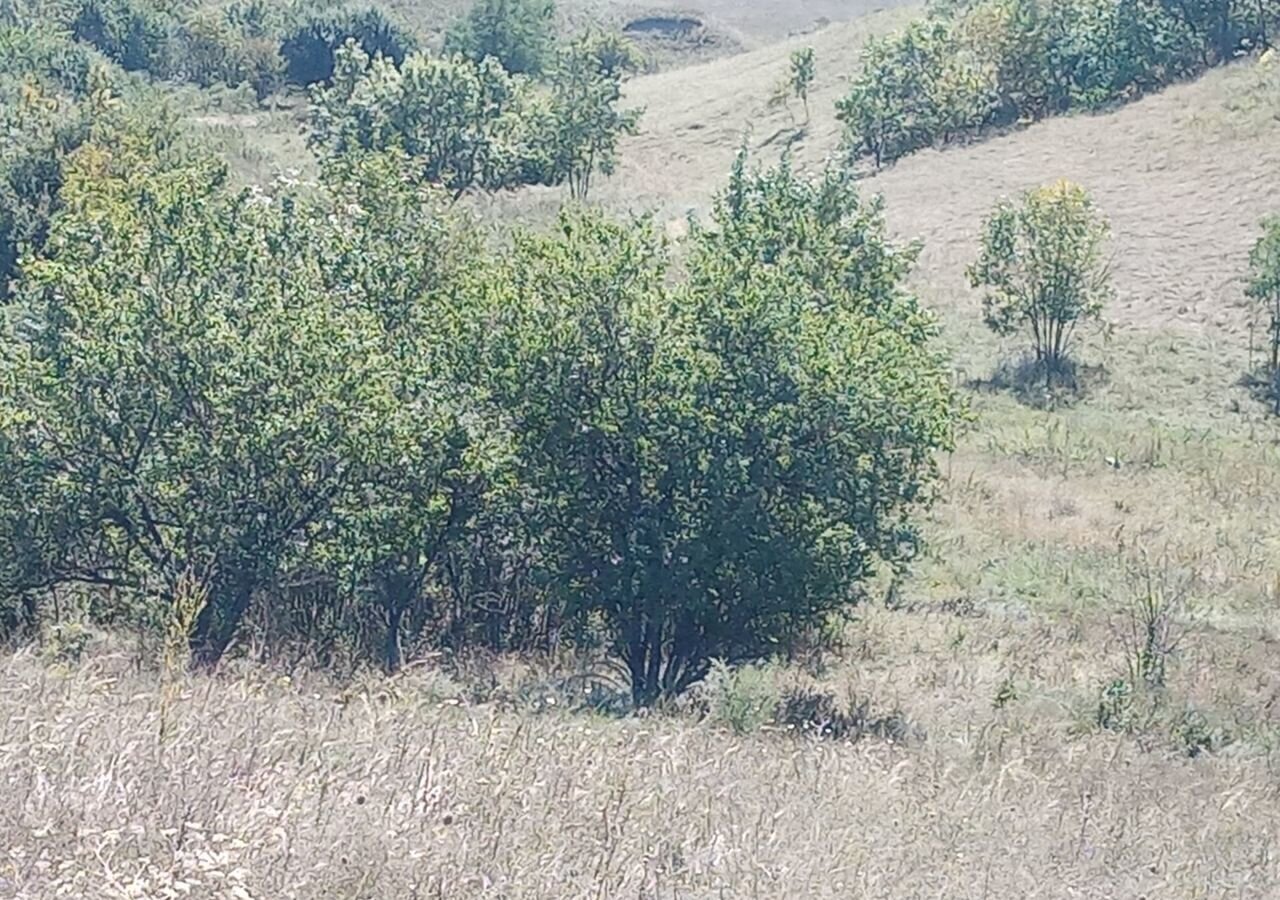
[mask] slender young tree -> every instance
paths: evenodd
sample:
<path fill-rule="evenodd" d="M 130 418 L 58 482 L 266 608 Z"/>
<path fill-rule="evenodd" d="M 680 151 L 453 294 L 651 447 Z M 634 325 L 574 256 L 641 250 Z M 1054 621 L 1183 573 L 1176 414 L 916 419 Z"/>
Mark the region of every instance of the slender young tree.
<path fill-rule="evenodd" d="M 1111 292 L 1110 271 L 1102 251 L 1109 229 L 1083 188 L 1064 180 L 1025 193 L 1019 202 L 1001 201 L 983 224 L 980 258 L 967 270 L 972 287 L 986 289 L 984 300 L 985 323 L 999 335 L 1027 332 L 1048 389 L 1068 361 L 1073 337 L 1080 323 L 1098 319 Z"/>

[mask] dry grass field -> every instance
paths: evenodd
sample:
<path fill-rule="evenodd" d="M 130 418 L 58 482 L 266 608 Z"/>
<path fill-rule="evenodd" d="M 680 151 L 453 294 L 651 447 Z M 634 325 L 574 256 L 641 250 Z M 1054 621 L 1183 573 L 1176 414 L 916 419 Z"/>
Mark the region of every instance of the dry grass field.
<path fill-rule="evenodd" d="M 645 717 L 614 717 L 582 708 L 582 684 L 551 663 L 425 661 L 399 677 L 334 682 L 314 673 L 237 663 L 215 675 L 162 678 L 136 668 L 121 637 L 97 636 L 77 659 L 25 648 L 0 659 L 0 898 L 719 898 L 1279 898 L 1280 886 L 1280 426 L 1242 386 L 1252 340 L 1241 276 L 1262 216 L 1280 211 L 1280 68 L 1248 60 L 1104 115 L 1064 117 L 970 146 L 921 153 L 863 181 L 865 191 L 882 194 L 893 232 L 925 243 L 914 285 L 938 315 L 975 416 L 945 468 L 943 494 L 928 523 L 929 548 L 909 579 L 889 587 L 849 625 L 837 656 L 756 670 L 722 690 L 733 701 L 807 690 L 884 726 L 824 739 L 734 713 L 722 695 Z M 817 165 L 839 140 L 832 107 L 865 35 L 893 27 L 905 13 L 890 10 L 787 39 L 813 18 L 863 10 L 860 3 L 710 4 L 755 50 L 635 80 L 628 97 L 648 110 L 616 176 L 601 185 L 595 201 L 619 211 L 652 212 L 678 243 L 682 217 L 705 209 L 743 138 L 765 162 L 789 145 L 802 165 Z M 1080 349 L 1088 387 L 1074 402 L 1046 404 L 990 385 L 1021 348 L 990 336 L 965 277 L 982 216 L 998 198 L 1062 176 L 1084 184 L 1112 224 L 1117 301 Z M 213 123 L 250 172 L 304 157 L 288 110 Z M 1169 670 L 1160 700 L 1105 691 L 1132 666 L 1144 599 L 1157 605 Z M 807 129 L 764 103 L 792 48 L 815 46 L 820 74 Z M 485 215 L 545 220 L 560 194 L 533 190 L 483 204 Z"/>

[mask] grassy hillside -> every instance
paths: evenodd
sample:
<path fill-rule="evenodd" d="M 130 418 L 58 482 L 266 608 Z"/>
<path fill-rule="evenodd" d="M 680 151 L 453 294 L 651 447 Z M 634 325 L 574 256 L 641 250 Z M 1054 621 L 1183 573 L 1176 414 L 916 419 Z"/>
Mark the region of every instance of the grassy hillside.
<path fill-rule="evenodd" d="M 842 638 L 839 657 L 768 667 L 667 713 L 621 718 L 574 709 L 613 687 L 607 668 L 582 679 L 545 662 L 429 660 L 399 677 L 336 684 L 314 674 L 233 665 L 216 676 L 179 675 L 167 683 L 135 670 L 123 638 L 102 638 L 53 662 L 28 648 L 0 663 L 0 897 L 917 898 L 1268 898 L 1280 894 L 1280 801 L 1273 772 L 1280 759 L 1280 510 L 1280 425 L 1240 382 L 1265 336 L 1252 332 L 1241 281 L 1261 217 L 1280 210 L 1280 65 L 1246 60 L 1106 114 L 1061 117 L 976 144 L 920 153 L 862 181 L 864 191 L 882 194 L 895 235 L 924 244 L 913 286 L 938 315 L 975 417 L 944 464 L 945 486 L 926 529 L 930 547 L 909 578 L 882 590 Z M 647 116 L 593 200 L 616 211 L 653 212 L 678 244 L 685 214 L 703 212 L 744 139 L 762 162 L 790 147 L 801 164 L 817 165 L 839 140 L 833 106 L 862 41 L 903 21 L 904 11 L 881 12 L 793 38 L 786 33 L 858 4 L 719 4 L 706 9 L 743 34 L 748 52 L 635 79 L 627 95 Z M 998 199 L 1064 176 L 1087 187 L 1110 222 L 1117 300 L 1081 347 L 1081 396 L 1046 400 L 1032 387 L 1005 384 L 1022 346 L 990 336 L 963 271 L 976 255 L 979 220 Z M 192 115 L 249 178 L 308 163 L 293 109 L 220 109 L 205 95 Z M 1134 661 L 1144 598 L 1160 602 L 1170 642 L 1167 702 L 1157 709 L 1105 693 Z M 783 693 L 828 696 L 861 716 L 840 739 L 820 740 L 753 723 L 740 707 Z M 819 73 L 808 127 L 765 103 L 795 47 L 815 46 Z M 562 194 L 537 188 L 479 204 L 486 215 L 546 221 Z"/>

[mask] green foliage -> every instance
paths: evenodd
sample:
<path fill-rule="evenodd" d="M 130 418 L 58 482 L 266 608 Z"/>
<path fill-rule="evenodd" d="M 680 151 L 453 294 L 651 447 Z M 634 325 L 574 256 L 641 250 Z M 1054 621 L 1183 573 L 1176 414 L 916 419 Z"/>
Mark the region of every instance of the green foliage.
<path fill-rule="evenodd" d="M 285 71 L 288 82 L 298 85 L 309 85 L 319 82 L 328 82 L 334 75 L 337 51 L 349 41 L 354 41 L 366 56 L 373 58 L 381 56 L 398 66 L 418 45 L 412 35 L 394 23 L 376 7 L 342 8 L 314 13 L 306 17 L 287 33 L 280 47 L 280 53 L 285 61 Z"/>
<path fill-rule="evenodd" d="M 442 186 L 457 197 L 473 186 L 493 191 L 519 183 L 523 159 L 526 155 L 523 110 L 528 83 L 511 77 L 492 58 L 477 65 L 459 56 L 446 58 L 425 54 L 411 54 L 400 69 L 384 57 L 371 60 L 353 41 L 339 49 L 331 85 L 312 88 L 311 141 L 335 158 L 354 151 L 399 149 L 421 165 L 421 178 Z"/>
<path fill-rule="evenodd" d="M 636 134 L 641 114 L 640 110 L 619 111 L 622 78 L 638 69 L 639 59 L 630 43 L 615 36 L 594 36 L 581 39 L 559 51 L 548 79 L 549 93 L 544 106 L 532 110 L 536 162 L 529 172 L 531 179 L 547 184 L 568 183 L 572 198 L 583 199 L 587 197 L 594 173 L 611 174 L 616 166 L 618 142 L 623 135 Z"/>
<path fill-rule="evenodd" d="M 477 64 L 492 56 L 511 74 L 539 75 L 551 61 L 555 50 L 555 5 L 553 0 L 475 0 L 466 17 L 449 30 L 445 42 L 445 52 L 462 54 Z"/>
<path fill-rule="evenodd" d="M 348 487 L 335 498 L 332 520 L 316 534 L 315 558 L 375 600 L 387 625 L 381 658 L 389 671 L 400 666 L 402 630 L 423 628 L 426 592 L 446 555 L 477 528 L 477 520 L 497 505 L 512 467 L 510 438 L 503 415 L 471 381 L 480 363 L 478 306 L 451 288 L 462 267 L 482 250 L 452 226 L 439 197 L 403 175 L 408 160 L 399 154 L 351 159 L 341 173 L 330 172 L 335 195 L 347 198 L 345 238 L 329 250 L 327 280 L 379 324 L 382 349 L 387 361 L 375 399 L 347 449 L 350 472 Z"/>
<path fill-rule="evenodd" d="M 88 91 L 91 60 L 89 52 L 82 46 L 72 41 L 70 34 L 51 28 L 7 26 L 0 26 L 0 90 L 8 94 L 12 84 L 32 79 L 49 92 L 64 92 L 72 97 L 84 95 Z"/>
<path fill-rule="evenodd" d="M 974 288 L 985 288 L 984 307 L 986 324 L 998 334 L 1029 332 L 1038 365 L 1043 365 L 1047 385 L 1066 364 L 1074 331 L 1081 322 L 1097 319 L 1111 291 L 1109 273 L 1101 248 L 1109 230 L 1083 189 L 1064 180 L 1026 193 L 1018 205 L 1007 201 L 1000 203 L 983 224 L 981 257 L 967 272 Z"/>
<path fill-rule="evenodd" d="M 838 117 L 846 125 L 845 146 L 853 157 L 870 156 L 877 166 L 951 136 L 979 130 L 989 119 L 993 81 L 990 70 L 977 64 L 955 38 L 955 33 L 947 22 L 932 19 L 914 23 L 897 35 L 871 40 L 863 50 L 862 69 L 852 83 L 850 93 L 838 103 Z"/>
<path fill-rule="evenodd" d="M 146 0 L 78 0 L 71 26 L 76 39 L 92 45 L 127 71 L 146 71 L 159 77 L 168 77 L 176 61 L 174 50 L 172 17 Z"/>
<path fill-rule="evenodd" d="M 1128 732 L 1135 727 L 1135 706 L 1133 685 L 1125 679 L 1119 677 L 1107 683 L 1101 690 L 1095 716 L 1095 725 L 1105 730 L 1117 732 Z"/>
<path fill-rule="evenodd" d="M 1250 269 L 1247 293 L 1267 320 L 1269 350 L 1267 362 L 1267 381 L 1273 387 L 1280 382 L 1280 217 L 1273 217 L 1263 222 L 1263 233 L 1250 252 Z M 1280 390 L 1274 396 L 1275 412 L 1280 415 Z"/>
<path fill-rule="evenodd" d="M 801 100 L 805 113 L 806 123 L 809 119 L 809 92 L 816 76 L 816 62 L 815 53 L 812 47 L 808 47 L 793 52 L 790 58 L 790 66 L 788 76 L 788 82 L 792 95 Z"/>
<path fill-rule="evenodd" d="M 617 111 L 621 79 L 634 62 L 626 44 L 614 38 L 587 38 L 560 51 L 546 91 L 540 93 L 526 78 L 510 75 L 491 57 L 476 64 L 462 56 L 409 55 L 399 69 L 385 58 L 371 60 L 354 42 L 339 49 L 332 84 L 312 89 L 311 143 L 324 149 L 330 161 L 357 151 L 399 149 L 418 164 L 418 177 L 446 189 L 456 197 L 472 188 L 493 191 L 528 183 L 569 184 L 574 196 L 585 196 L 595 171 L 612 172 L 619 136 L 635 131 L 639 113 Z"/>
<path fill-rule="evenodd" d="M 220 172 L 204 163 L 157 171 L 116 159 L 115 150 L 96 146 L 81 155 L 63 193 L 67 208 L 56 220 L 43 257 L 29 266 L 16 307 L 37 373 L 25 383 L 24 405 L 35 411 L 46 437 L 38 449 L 47 467 L 64 475 L 50 487 L 50 508 L 75 510 L 77 532 L 62 553 L 58 578 L 114 585 L 142 605 L 137 615 L 154 619 L 171 599 L 179 577 L 197 572 L 210 596 L 193 636 L 202 654 L 214 658 L 228 646 L 254 594 L 328 507 L 350 469 L 343 454 L 379 383 L 373 370 L 380 357 L 371 322 L 326 285 L 314 250 L 326 243 L 322 219 L 289 199 L 268 205 L 252 194 L 222 191 Z"/>
<path fill-rule="evenodd" d="M 7 31 L 0 32 L 0 301 L 8 296 L 10 280 L 16 275 L 20 256 L 26 249 L 39 249 L 47 232 L 49 218 L 57 204 L 65 160 L 70 152 L 88 138 L 94 118 L 109 112 L 113 103 L 108 76 L 100 65 L 91 68 L 82 50 L 64 37 L 33 32 L 23 36 Z M 24 78 L 20 73 L 23 63 L 36 65 Z M 80 60 L 87 66 L 82 75 L 74 66 Z M 64 60 L 72 65 L 59 69 Z M 87 104 L 80 99 L 89 94 Z"/>
<path fill-rule="evenodd" d="M 236 22 L 237 7 L 228 11 L 196 13 L 184 22 L 181 33 L 183 45 L 182 75 L 185 79 L 204 87 L 219 83 L 232 87 L 245 83 L 251 84 L 259 101 L 280 89 L 284 82 L 284 61 L 278 51 L 278 42 L 269 35 L 258 33 L 253 20 Z"/>
<path fill-rule="evenodd" d="M 878 166 L 913 151 L 955 138 L 980 135 L 983 130 L 1079 108 L 1096 108 L 1133 98 L 1228 60 L 1239 51 L 1264 45 L 1280 26 L 1280 11 L 1251 0 L 961 0 L 932 7 L 927 17 L 890 36 L 868 42 L 849 93 L 837 106 L 846 128 L 845 147 L 853 158 L 869 157 Z"/>
<path fill-rule="evenodd" d="M 902 563 L 915 546 L 909 513 L 927 498 L 934 450 L 949 445 L 954 398 L 930 341 L 934 326 L 899 285 L 913 258 L 886 245 L 878 206 L 861 202 L 847 180 L 831 172 L 812 185 L 785 167 L 771 174 L 749 175 L 740 162 L 711 229 L 696 231 L 687 285 L 674 292 L 666 286 L 667 265 L 643 232 L 581 217 L 562 221 L 562 238 L 521 238 L 491 304 L 502 312 L 493 365 L 525 446 L 526 479 L 548 498 L 534 530 L 548 536 L 571 613 L 598 618 L 612 647 L 628 664 L 637 703 L 680 691 L 704 675 L 713 656 L 734 663 L 771 656 L 832 611 L 857 601 L 857 587 L 879 562 Z"/>
<path fill-rule="evenodd" d="M 714 724 L 724 727 L 739 735 L 754 733 L 775 720 L 781 700 L 781 693 L 775 673 L 767 666 L 749 665 L 732 668 L 717 660 L 712 663 L 700 692 L 707 706 L 707 719 Z"/>
<path fill-rule="evenodd" d="M 915 550 L 914 513 L 928 500 L 936 450 L 950 446 L 956 400 L 933 342 L 934 324 L 902 286 L 915 254 L 887 242 L 879 204 L 862 200 L 840 172 L 810 183 L 789 168 L 750 174 L 740 159 L 710 227 L 695 229 L 679 277 L 647 225 L 566 212 L 557 234 L 517 234 L 507 252 L 493 255 L 450 209 L 450 197 L 469 185 L 564 179 L 585 193 L 582 171 L 606 169 L 616 146 L 581 129 L 574 138 L 540 128 L 598 103 L 595 122 L 607 119 L 631 60 L 625 43 L 595 37 L 565 48 L 544 90 L 488 61 L 410 55 L 399 69 L 350 43 L 340 51 L 333 86 L 316 88 L 318 133 L 333 151 L 316 190 L 234 191 L 221 167 L 187 148 L 165 115 L 138 114 L 90 75 L 86 98 L 66 106 L 34 81 L 21 83 L 12 114 L 34 163 L 4 144 L 13 210 L 35 210 L 13 243 L 23 254 L 0 328 L 0 626 L 32 625 L 49 590 L 85 586 L 87 622 L 126 621 L 164 634 L 167 655 L 187 628 L 196 660 L 215 661 L 242 636 L 250 609 L 268 639 L 340 634 L 357 652 L 394 670 L 419 640 L 508 645 L 551 634 L 615 652 L 630 669 L 634 701 L 644 704 L 689 687 L 719 658 L 732 665 L 774 657 L 861 598 L 860 586 L 879 565 L 905 566 Z M 78 117 L 61 138 L 64 109 Z"/>

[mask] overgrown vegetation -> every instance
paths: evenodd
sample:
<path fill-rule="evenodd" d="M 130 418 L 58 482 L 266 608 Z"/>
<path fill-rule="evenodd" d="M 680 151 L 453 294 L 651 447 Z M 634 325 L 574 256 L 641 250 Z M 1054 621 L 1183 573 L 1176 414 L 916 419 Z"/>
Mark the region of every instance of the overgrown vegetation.
<path fill-rule="evenodd" d="M 635 702 L 647 705 L 700 679 L 713 656 L 735 661 L 771 656 L 814 622 L 853 603 L 876 565 L 905 563 L 913 551 L 913 513 L 927 500 L 935 451 L 949 446 L 955 400 L 932 342 L 933 324 L 900 285 L 914 257 L 886 243 L 880 211 L 835 170 L 813 185 L 787 167 L 753 175 L 741 159 L 709 229 L 699 230 L 679 281 L 645 223 L 614 224 L 597 215 L 566 215 L 557 236 L 516 235 L 511 253 L 493 257 L 436 192 L 503 186 L 532 171 L 543 181 L 569 179 L 576 195 L 613 156 L 612 138 L 629 120 L 611 112 L 629 57 L 617 41 L 593 38 L 563 48 L 545 94 L 492 63 L 410 54 L 401 68 L 350 43 L 340 49 L 332 86 L 315 89 L 316 133 L 331 154 L 320 194 L 276 186 L 269 194 L 230 187 L 220 167 L 196 153 L 168 151 L 174 137 L 132 117 L 50 155 L 59 166 L 39 241 L 28 240 L 6 317 L 3 440 L 9 453 L 3 529 L 24 551 L 7 557 L 5 591 L 28 621 L 41 597 L 80 585 L 96 589 L 90 620 L 162 629 L 179 597 L 202 597 L 189 637 L 196 658 L 215 662 L 236 642 L 255 603 L 273 605 L 271 639 L 350 648 L 396 670 L 406 642 L 532 644 L 551 634 L 608 647 L 629 665 Z M 494 622 L 482 597 L 525 597 Z M 297 584 L 321 587 L 292 605 Z"/>
<path fill-rule="evenodd" d="M 595 172 L 611 173 L 620 136 L 635 131 L 640 113 L 618 110 L 621 80 L 635 66 L 630 47 L 615 37 L 587 37 L 559 49 L 545 87 L 506 72 L 492 56 L 477 63 L 459 55 L 411 54 L 400 67 L 386 57 L 371 58 L 352 42 L 339 49 L 332 83 L 313 88 L 310 141 L 332 159 L 357 151 L 401 150 L 418 165 L 421 179 L 443 186 L 456 197 L 472 188 L 493 191 L 525 184 L 569 185 L 573 197 L 585 198 Z"/>
<path fill-rule="evenodd" d="M 555 51 L 556 40 L 554 32 L 556 7 L 553 0 L 476 0 L 466 16 L 446 34 L 445 52 L 462 54 L 477 64 L 488 58 L 496 59 L 506 71 L 512 74 L 539 75 L 552 61 Z"/>
<path fill-rule="evenodd" d="M 630 49 L 586 31 L 551 46 L 536 77 L 462 54 L 408 52 L 388 61 L 343 25 L 313 46 L 339 68 L 313 86 L 320 167 L 306 153 L 305 98 L 289 86 L 258 104 L 247 82 L 225 90 L 223 42 L 261 33 L 270 52 L 316 8 L 163 6 L 155 69 L 129 71 L 58 23 L 26 29 L 25 0 L 1 3 L 0 92 L 0 749 L 0 894 L 27 897 L 931 897 L 969 890 L 990 897 L 1259 895 L 1280 883 L 1276 805 L 1277 419 L 1240 392 L 1240 373 L 1260 397 L 1275 383 L 1275 223 L 1265 224 L 1276 144 L 1274 53 L 1107 115 L 1071 117 L 881 172 L 803 168 L 836 146 L 824 100 L 837 70 L 812 85 L 810 129 L 791 81 L 771 135 L 741 136 L 741 112 L 768 95 L 799 43 L 623 85 Z M 951 385 L 1005 363 L 1006 343 L 1031 354 L 1015 371 L 1059 388 L 1077 361 L 1105 362 L 1107 377 L 1078 402 L 1040 405 Z M 885 15 L 812 33 L 813 62 L 826 72 Z M 722 182 L 737 140 L 797 147 L 798 162 L 754 168 L 745 154 Z M 923 28 L 915 45 L 956 77 L 932 88 L 963 98 L 965 65 Z M 644 138 L 627 141 L 622 95 L 649 105 Z M 708 0 L 719 28 L 763 10 Z M 481 193 L 544 179 L 568 189 Z M 425 8 L 394 7 L 426 36 Z M 713 26 L 667 43 L 715 41 Z M 567 0 L 561 23 L 592 18 Z M 1086 329 L 1101 306 L 1114 327 Z M 771 0 L 779 19 L 808 15 Z"/>
<path fill-rule="evenodd" d="M 293 84 L 305 86 L 319 82 L 326 83 L 334 76 L 338 52 L 345 44 L 354 43 L 369 58 L 382 58 L 391 64 L 400 65 L 408 54 L 417 49 L 417 42 L 411 34 L 391 21 L 384 13 L 375 7 L 359 8 L 340 8 L 333 10 L 321 10 L 306 16 L 284 35 L 280 48 L 288 80 Z"/>
<path fill-rule="evenodd" d="M 1225 0 L 954 0 L 933 5 L 926 17 L 887 37 L 868 42 L 849 93 L 839 104 L 839 118 L 845 123 L 845 150 L 852 158 L 870 158 L 877 167 L 922 148 L 979 135 L 985 131 L 1078 109 L 1094 110 L 1150 92 L 1264 46 L 1280 29 L 1280 11 L 1274 4 Z"/>

